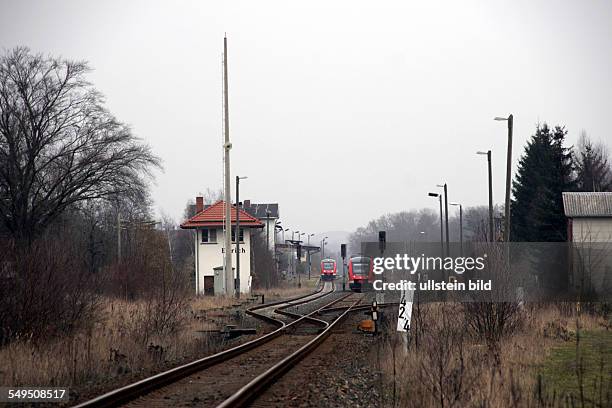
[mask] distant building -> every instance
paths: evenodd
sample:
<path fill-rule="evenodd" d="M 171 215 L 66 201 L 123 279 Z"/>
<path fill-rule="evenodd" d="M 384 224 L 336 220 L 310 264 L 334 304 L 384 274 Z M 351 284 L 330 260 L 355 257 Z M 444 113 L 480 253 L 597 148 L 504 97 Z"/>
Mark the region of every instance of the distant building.
<path fill-rule="evenodd" d="M 563 192 L 564 213 L 567 218 L 567 233 L 568 239 L 572 244 L 571 258 L 570 285 L 584 293 L 604 293 L 610 296 L 612 289 L 612 192 Z"/>
<path fill-rule="evenodd" d="M 251 200 L 244 200 L 242 207 L 245 211 L 262 222 L 264 226 L 261 232 L 264 237 L 267 235 L 268 239 L 268 247 L 271 252 L 273 252 L 276 244 L 276 234 L 275 232 L 276 222 L 279 218 L 279 206 L 277 203 L 261 204 L 251 203 Z"/>
<path fill-rule="evenodd" d="M 608 242 L 612 243 L 612 192 L 563 192 L 564 213 L 567 218 L 568 240 L 574 242 Z"/>
<path fill-rule="evenodd" d="M 196 294 L 212 294 L 221 292 L 223 285 L 223 271 L 225 248 L 224 216 L 225 212 L 225 201 L 220 201 L 208 206 L 204 206 L 202 197 L 196 197 L 195 214 L 182 224 L 181 229 L 195 229 L 195 260 Z M 240 230 L 239 234 L 240 244 L 240 291 L 247 294 L 250 290 L 251 280 L 251 261 L 252 257 L 251 240 L 253 229 L 265 228 L 265 224 L 245 210 L 240 210 Z M 232 244 L 231 252 L 235 254 L 235 230 L 237 211 L 233 205 L 231 210 Z M 235 277 L 236 254 L 232 261 Z"/>

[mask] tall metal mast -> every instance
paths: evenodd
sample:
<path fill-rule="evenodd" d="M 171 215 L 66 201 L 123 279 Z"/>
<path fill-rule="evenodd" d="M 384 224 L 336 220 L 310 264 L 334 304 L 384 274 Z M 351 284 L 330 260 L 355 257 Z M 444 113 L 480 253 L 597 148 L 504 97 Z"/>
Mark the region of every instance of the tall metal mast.
<path fill-rule="evenodd" d="M 231 197 L 230 176 L 230 151 L 231 147 L 229 129 L 228 87 L 227 48 L 227 37 L 224 35 L 224 56 L 223 60 L 224 86 L 224 133 L 225 137 L 224 150 L 225 153 L 224 157 L 225 173 L 224 171 L 225 183 L 224 191 L 225 199 L 225 268 L 224 273 L 225 291 L 228 296 L 233 295 L 234 285 L 234 280 L 232 264 L 232 256 L 231 233 L 232 229 L 231 220 L 231 205 L 232 201 Z"/>

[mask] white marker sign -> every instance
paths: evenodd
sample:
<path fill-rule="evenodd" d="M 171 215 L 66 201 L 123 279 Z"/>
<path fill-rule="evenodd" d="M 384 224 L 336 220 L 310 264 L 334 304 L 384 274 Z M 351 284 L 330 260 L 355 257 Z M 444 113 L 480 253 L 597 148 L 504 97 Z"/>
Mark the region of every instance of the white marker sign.
<path fill-rule="evenodd" d="M 401 332 L 405 332 L 410 330 L 413 300 L 414 295 L 414 291 L 406 291 L 402 290 L 400 299 L 398 316 L 397 331 Z"/>

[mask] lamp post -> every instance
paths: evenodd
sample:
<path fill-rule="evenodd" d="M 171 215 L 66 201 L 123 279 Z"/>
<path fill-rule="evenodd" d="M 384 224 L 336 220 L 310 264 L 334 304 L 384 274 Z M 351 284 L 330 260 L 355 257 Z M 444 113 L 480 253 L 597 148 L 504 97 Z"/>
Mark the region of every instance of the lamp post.
<path fill-rule="evenodd" d="M 236 175 L 236 226 L 235 230 L 236 250 L 236 279 L 234 284 L 235 288 L 235 297 L 240 299 L 240 212 L 239 189 L 240 179 L 246 179 L 246 176 L 241 177 Z"/>
<path fill-rule="evenodd" d="M 431 197 L 436 197 L 439 199 L 440 217 L 440 234 L 441 252 L 441 256 L 444 256 L 444 246 L 443 225 L 442 204 L 442 195 L 439 193 L 433 193 L 431 192 L 427 195 Z"/>
<path fill-rule="evenodd" d="M 450 257 L 449 235 L 448 209 L 448 204 L 447 184 L 445 183 L 443 184 L 438 184 L 437 187 L 443 188 L 444 192 L 445 211 L 446 235 L 446 255 Z"/>
<path fill-rule="evenodd" d="M 271 212 L 268 210 L 266 210 L 266 246 L 268 256 L 269 254 L 269 224 L 270 216 Z M 271 270 L 268 270 L 266 274 L 266 289 L 269 289 L 270 274 Z"/>
<path fill-rule="evenodd" d="M 283 228 L 280 220 L 275 221 L 274 235 L 274 239 L 273 241 L 274 245 L 273 249 L 274 265 L 274 269 L 276 278 L 278 279 L 279 263 L 279 259 L 278 255 L 277 246 L 278 239 L 277 233 L 283 231 Z"/>
<path fill-rule="evenodd" d="M 506 180 L 505 212 L 504 227 L 504 241 L 509 243 L 510 237 L 510 211 L 511 167 L 512 144 L 513 122 L 513 116 L 511 113 L 507 118 L 499 117 L 495 117 L 494 120 L 499 121 L 507 121 L 508 133 L 507 161 Z"/>
<path fill-rule="evenodd" d="M 489 241 L 494 243 L 495 239 L 494 235 L 493 212 L 493 201 L 492 178 L 492 169 L 491 154 L 491 150 L 486 151 L 488 152 L 478 151 L 477 154 L 482 155 L 486 155 L 488 163 L 488 178 L 489 212 Z"/>
<path fill-rule="evenodd" d="M 291 257 L 291 252 L 292 252 L 290 247 L 287 247 L 288 251 L 287 252 L 287 273 L 288 275 L 290 271 Z M 286 246 L 287 246 L 287 242 L 284 238 L 284 232 L 291 230 L 288 228 L 284 230 L 283 235 L 283 241 Z M 293 231 L 292 233 L 292 239 L 293 237 Z"/>
<path fill-rule="evenodd" d="M 463 233 L 462 214 L 462 206 L 460 203 L 452 202 L 454 203 L 450 203 L 450 205 L 459 207 L 459 211 L 460 231 L 460 253 L 462 257 L 463 255 Z"/>
<path fill-rule="evenodd" d="M 300 271 L 301 261 L 301 248 L 297 248 L 296 253 L 297 262 L 296 263 L 296 272 L 298 276 L 298 288 L 301 288 L 301 275 Z M 307 234 L 303 232 L 298 235 L 298 246 L 301 246 L 301 241 L 300 237 Z"/>

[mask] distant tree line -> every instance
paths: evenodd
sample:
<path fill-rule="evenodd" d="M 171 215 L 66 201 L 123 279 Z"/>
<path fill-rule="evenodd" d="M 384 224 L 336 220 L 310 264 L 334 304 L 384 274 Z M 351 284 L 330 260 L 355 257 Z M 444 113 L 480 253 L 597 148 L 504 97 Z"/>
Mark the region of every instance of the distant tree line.
<path fill-rule="evenodd" d="M 383 230 L 387 232 L 387 240 L 398 242 L 403 241 L 436 242 L 440 241 L 440 216 L 439 211 L 427 209 L 405 211 L 384 215 L 370 222 L 364 227 L 359 228 L 349 236 L 349 248 L 352 253 L 360 253 L 361 242 L 374 242 L 378 240 L 378 231 Z M 463 240 L 468 241 L 487 241 L 489 219 L 488 206 L 463 207 Z M 458 211 L 453 211 L 453 215 L 449 214 L 449 239 L 454 242 L 460 242 L 460 223 Z M 499 217 L 501 208 L 495 205 L 494 210 L 495 217 Z"/>

